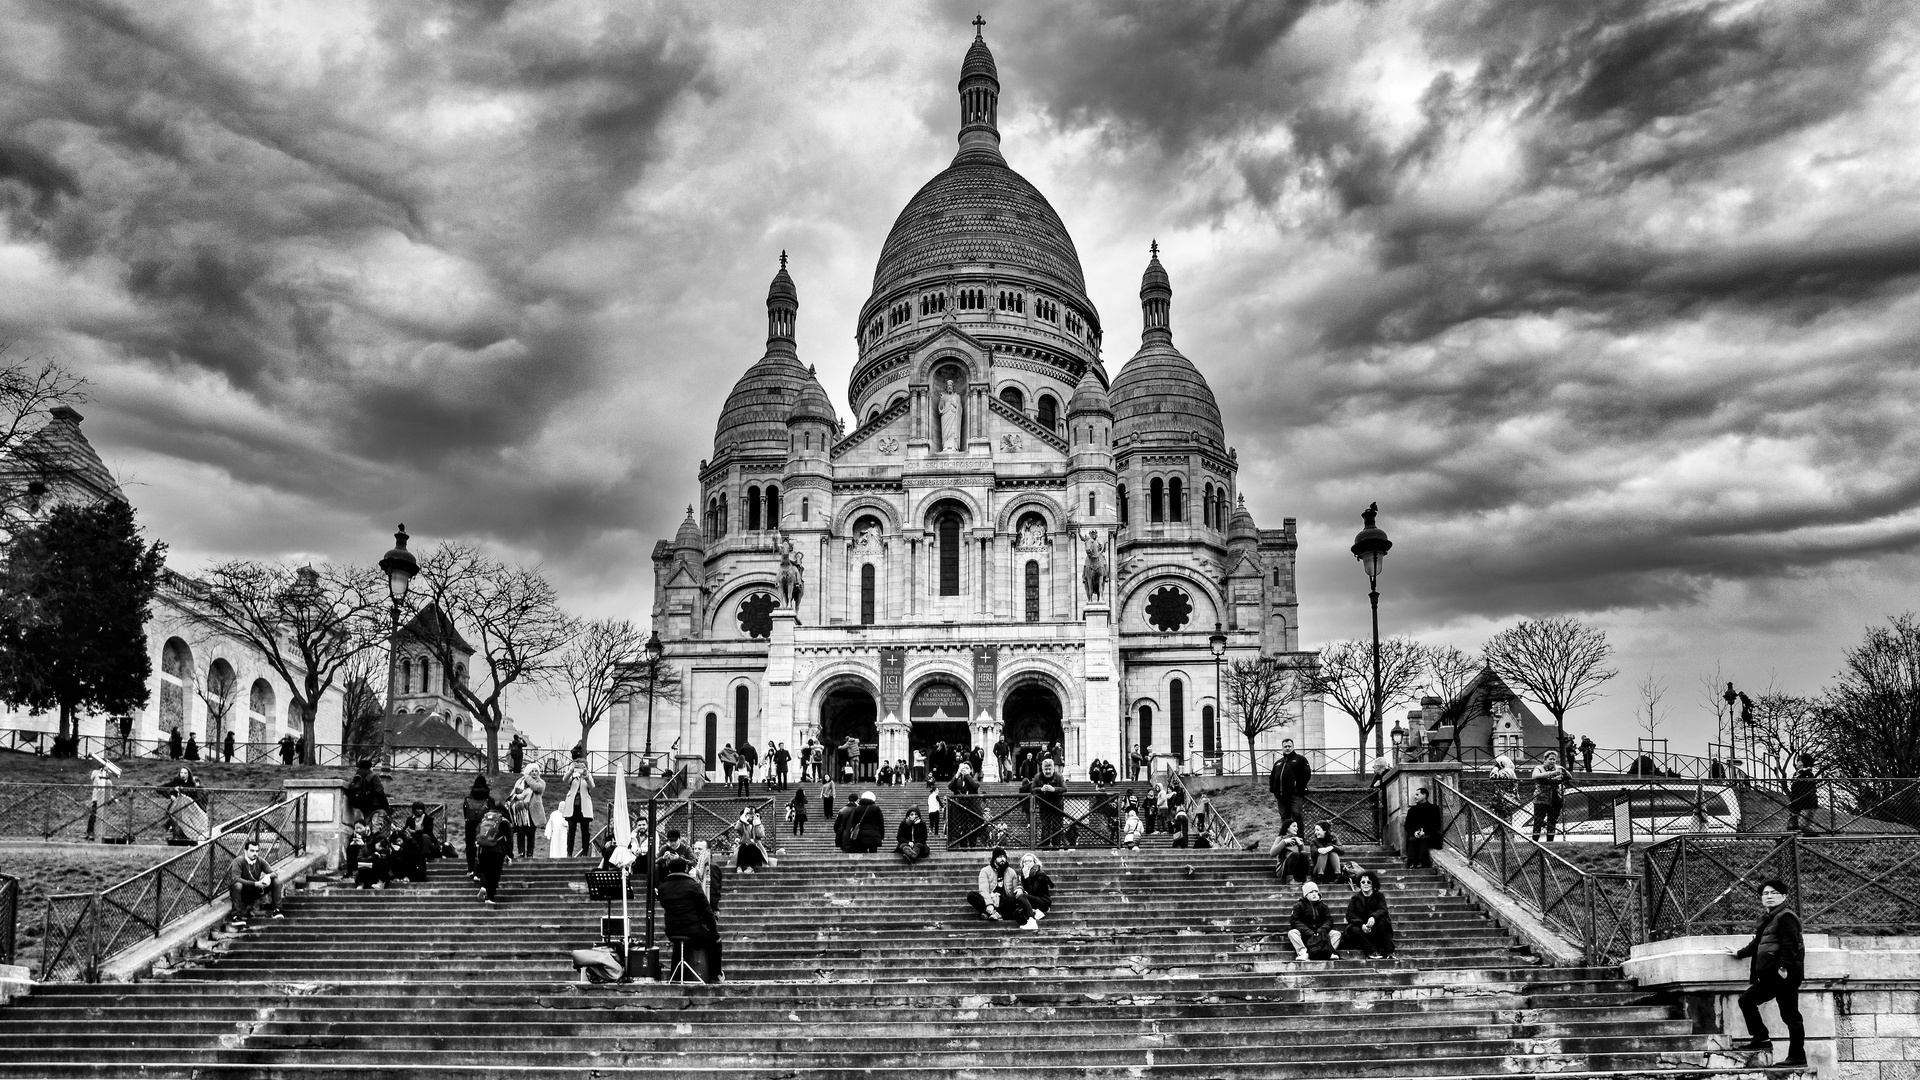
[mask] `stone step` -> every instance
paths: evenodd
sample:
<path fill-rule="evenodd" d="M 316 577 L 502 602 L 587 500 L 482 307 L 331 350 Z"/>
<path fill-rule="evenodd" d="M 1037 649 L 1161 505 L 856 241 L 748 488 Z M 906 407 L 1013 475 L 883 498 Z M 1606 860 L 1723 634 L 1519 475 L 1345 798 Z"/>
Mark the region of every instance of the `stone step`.
<path fill-rule="evenodd" d="M 1626 1061 L 1596 1072 L 1559 1058 L 1546 1060 L 1538 1072 L 1528 1062 L 1505 1059 L 1462 1059 L 1441 1063 L 1437 1069 L 1419 1060 L 1381 1062 L 1382 1071 L 1361 1074 L 1348 1064 L 1329 1071 L 1300 1070 L 1281 1062 L 1224 1065 L 1165 1060 L 1149 1063 L 1153 1076 L 1192 1077 L 1196 1080 L 1280 1080 L 1365 1075 L 1371 1080 L 1423 1080 L 1440 1075 L 1457 1080 L 1619 1080 L 1627 1072 L 1639 1080 L 1757 1080 L 1761 1077 L 1813 1080 L 1811 1071 L 1747 1065 L 1697 1066 L 1659 1061 L 1647 1064 Z M 421 1062 L 397 1066 L 362 1065 L 354 1068 L 354 1080 L 411 1080 L 416 1077 L 483 1077 L 489 1080 L 597 1080 L 617 1073 L 600 1064 L 527 1066 L 449 1065 Z M 332 1063 L 287 1062 L 263 1063 L 187 1063 L 149 1058 L 142 1059 L 136 1075 L 161 1080 L 282 1080 L 339 1075 Z M 128 1065 L 116 1062 L 49 1062 L 28 1060 L 0 1064 L 0 1077 L 123 1078 L 129 1075 Z M 1103 1080 L 1115 1074 L 1107 1065 L 1083 1069 L 1052 1066 L 1002 1069 L 967 1068 L 963 1075 L 980 1080 Z M 617 1075 L 683 1077 L 693 1080 L 736 1080 L 769 1076 L 765 1067 L 742 1070 L 714 1069 L 674 1064 L 618 1068 Z M 868 1070 L 863 1075 L 881 1080 L 952 1080 L 952 1068 L 909 1068 Z M 840 1068 L 802 1070 L 777 1067 L 776 1075 L 797 1080 L 845 1076 Z"/>

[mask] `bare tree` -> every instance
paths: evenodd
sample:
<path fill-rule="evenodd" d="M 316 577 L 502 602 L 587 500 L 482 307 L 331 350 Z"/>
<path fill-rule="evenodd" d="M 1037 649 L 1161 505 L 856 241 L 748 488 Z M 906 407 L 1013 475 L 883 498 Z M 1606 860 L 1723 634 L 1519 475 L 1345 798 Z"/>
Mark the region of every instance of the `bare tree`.
<path fill-rule="evenodd" d="M 499 734 L 506 718 L 506 695 L 510 687 L 543 685 L 557 674 L 559 655 L 572 639 L 574 621 L 560 609 L 556 590 L 540 568 L 503 562 L 470 544 L 455 542 L 437 546 L 421 562 L 414 589 L 424 607 L 439 612 L 438 628 L 415 632 L 416 639 L 432 653 L 443 671 L 453 672 L 462 660 L 459 647 L 464 635 L 474 652 L 468 679 L 445 679 L 445 690 L 477 718 L 487 733 L 486 751 L 489 773 L 498 772 Z"/>
<path fill-rule="evenodd" d="M 86 380 L 52 361 L 17 361 L 4 359 L 5 346 L 0 346 L 0 521 L 11 521 L 20 516 L 38 517 L 44 505 L 57 502 L 59 489 L 78 478 L 78 463 L 65 444 L 38 437 L 50 410 L 86 401 Z"/>
<path fill-rule="evenodd" d="M 1667 691 L 1667 682 L 1650 671 L 1636 686 L 1636 719 L 1645 738 L 1649 741 L 1656 739 L 1658 729 L 1671 713 L 1671 708 L 1661 705 Z"/>
<path fill-rule="evenodd" d="M 645 651 L 647 638 L 632 621 L 599 619 L 579 623 L 572 642 L 558 659 L 559 677 L 569 688 L 581 729 L 580 744 L 586 745 L 592 729 L 618 703 L 651 694 L 654 703 L 680 701 L 680 679 L 676 670 L 663 661 L 652 662 Z"/>
<path fill-rule="evenodd" d="M 1225 705 L 1240 732 L 1248 740 L 1250 774 L 1258 778 L 1255 746 L 1259 736 L 1282 727 L 1295 717 L 1295 707 L 1303 681 L 1293 669 L 1282 666 L 1272 657 L 1233 660 L 1225 670 Z"/>
<path fill-rule="evenodd" d="M 1862 644 L 1847 651 L 1841 670 L 1819 699 L 1818 736 L 1826 762 L 1835 773 L 1855 777 L 1913 778 L 1920 775 L 1920 626 L 1911 612 L 1892 618 L 1887 626 L 1869 627 Z"/>
<path fill-rule="evenodd" d="M 1449 706 L 1469 688 L 1484 666 L 1478 657 L 1466 653 L 1452 645 L 1424 647 L 1425 668 L 1430 686 L 1445 706 Z"/>
<path fill-rule="evenodd" d="M 1749 732 L 1757 761 L 1748 764 L 1757 773 L 1770 770 L 1773 775 L 1784 778 L 1792 775 L 1798 758 L 1803 752 L 1813 754 L 1817 761 L 1822 755 L 1821 739 L 1822 729 L 1819 703 L 1807 697 L 1783 692 L 1770 686 L 1753 703 Z"/>
<path fill-rule="evenodd" d="M 1309 690 L 1320 693 L 1355 722 L 1358 732 L 1358 746 L 1364 756 L 1369 733 L 1374 736 L 1376 754 L 1384 751 L 1384 734 L 1378 723 L 1393 707 L 1415 700 L 1426 673 L 1426 650 L 1412 639 L 1397 636 L 1380 641 L 1379 685 L 1376 692 L 1371 641 L 1352 640 L 1333 642 L 1321 649 L 1318 664 L 1309 677 Z"/>
<path fill-rule="evenodd" d="M 263 658 L 289 689 L 309 754 L 316 748 L 316 706 L 358 656 L 382 642 L 388 598 L 385 580 L 374 568 L 329 563 L 296 567 L 276 562 L 236 560 L 218 565 L 194 579 L 170 574 L 166 586 L 194 623 L 211 632 L 245 643 Z"/>
<path fill-rule="evenodd" d="M 196 684 L 196 693 L 206 709 L 209 754 L 217 754 L 217 747 L 227 729 L 227 719 L 237 703 L 238 679 L 230 664 L 217 659 L 209 668 L 205 679 Z"/>
<path fill-rule="evenodd" d="M 1566 712 L 1594 701 L 1603 684 L 1619 673 L 1602 665 L 1612 651 L 1603 632 L 1568 616 L 1525 621 L 1494 636 L 1482 649 L 1487 665 L 1510 686 L 1539 702 L 1555 717 L 1557 753 L 1566 746 L 1564 719 Z"/>
<path fill-rule="evenodd" d="M 386 743 L 386 696 L 383 691 L 387 678 L 388 661 L 379 651 L 370 649 L 357 656 L 346 668 L 341 678 L 343 693 L 343 746 L 351 757 L 368 757 L 376 755 Z"/>

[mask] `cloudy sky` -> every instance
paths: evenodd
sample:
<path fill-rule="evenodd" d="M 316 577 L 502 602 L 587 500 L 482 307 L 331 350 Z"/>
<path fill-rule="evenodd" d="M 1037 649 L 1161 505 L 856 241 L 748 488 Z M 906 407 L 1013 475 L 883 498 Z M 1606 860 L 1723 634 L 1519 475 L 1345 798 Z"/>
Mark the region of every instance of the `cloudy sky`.
<path fill-rule="evenodd" d="M 1383 582 L 1383 628 L 1471 648 L 1520 616 L 1572 612 L 1604 626 L 1619 649 L 1616 692 L 1571 721 L 1611 745 L 1632 745 L 1631 683 L 1652 670 L 1667 679 L 1675 750 L 1705 743 L 1697 680 L 1718 665 L 1742 686 L 1815 690 L 1865 624 L 1920 604 L 1920 137 L 1920 15 L 1899 0 L 1541 4 L 1526 0 L 1222 3 L 720 3 L 0 1 L 0 335 L 12 358 L 56 357 L 93 381 L 86 428 L 180 568 L 235 555 L 375 559 L 401 519 L 422 539 L 474 537 L 547 565 L 577 611 L 644 617 L 651 543 L 677 526 L 729 384 L 762 351 L 764 288 L 784 248 L 799 286 L 801 355 L 840 389 L 854 357 L 853 322 L 893 215 L 953 155 L 958 65 L 981 9 L 1003 82 L 1000 116 L 1008 161 L 1051 197 L 1077 242 L 1116 372 L 1136 342 L 1138 277 L 1154 237 L 1173 278 L 1175 338 L 1221 397 L 1250 509 L 1264 526 L 1300 519 L 1304 638 L 1310 643 L 1365 633 L 1365 581 L 1344 550 L 1371 500 L 1397 543 Z"/>

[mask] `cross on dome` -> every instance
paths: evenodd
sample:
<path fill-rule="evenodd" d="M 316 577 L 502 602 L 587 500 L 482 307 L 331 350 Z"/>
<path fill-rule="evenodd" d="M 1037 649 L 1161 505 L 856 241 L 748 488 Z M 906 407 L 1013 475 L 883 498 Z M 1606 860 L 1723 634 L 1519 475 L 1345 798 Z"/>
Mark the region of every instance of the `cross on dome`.
<path fill-rule="evenodd" d="M 780 254 L 780 265 L 782 270 L 786 270 L 788 259 L 787 254 L 783 249 Z"/>
<path fill-rule="evenodd" d="M 1150 254 L 1155 257 L 1157 257 L 1158 251 L 1157 239 L 1150 242 Z"/>
<path fill-rule="evenodd" d="M 976 28 L 976 40 L 983 40 L 983 28 L 986 22 L 981 14 L 977 13 L 976 18 L 972 23 Z"/>

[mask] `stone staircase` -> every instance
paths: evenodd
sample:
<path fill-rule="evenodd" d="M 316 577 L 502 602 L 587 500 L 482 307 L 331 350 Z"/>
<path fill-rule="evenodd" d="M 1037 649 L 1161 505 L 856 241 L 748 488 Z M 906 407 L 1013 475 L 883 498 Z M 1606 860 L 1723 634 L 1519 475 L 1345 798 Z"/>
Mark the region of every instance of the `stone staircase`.
<path fill-rule="evenodd" d="M 626 1073 L 684 1077 L 1111 1077 L 1667 1077 L 1793 1075 L 1724 1051 L 1725 1037 L 1700 1031 L 1676 1004 L 1641 993 L 1611 970 L 1546 968 L 1431 871 L 1400 871 L 1378 850 L 1351 853 L 1387 873 L 1400 953 L 1391 961 L 1295 962 L 1281 937 L 1295 890 L 1278 886 L 1262 854 L 1169 849 L 1164 836 L 1137 853 L 1098 849 L 1045 854 L 1059 898 L 1038 932 L 975 919 L 964 903 L 981 856 L 944 852 L 912 869 L 887 854 L 854 857 L 832 850 L 829 824 L 815 818 L 774 869 L 726 878 L 721 905 L 728 982 L 721 986 L 573 984 L 567 952 L 591 941 L 602 905 L 586 901 L 579 884 L 586 862 L 538 860 L 509 866 L 496 910 L 482 908 L 457 864 L 435 864 L 429 883 L 376 893 L 318 885 L 290 899 L 287 918 L 214 943 L 195 963 L 145 984 L 49 986 L 0 1011 L 0 1077 L 576 1077 Z M 892 823 L 925 786 L 876 789 Z"/>

